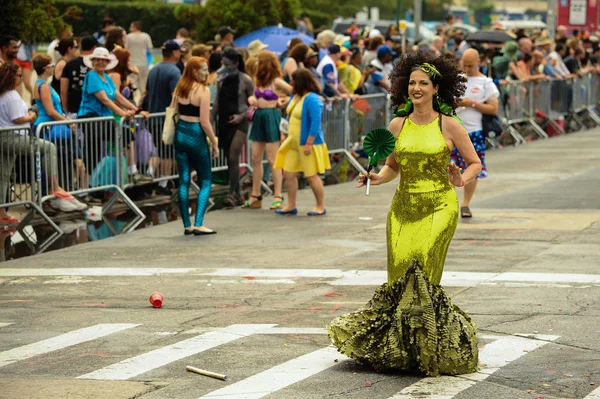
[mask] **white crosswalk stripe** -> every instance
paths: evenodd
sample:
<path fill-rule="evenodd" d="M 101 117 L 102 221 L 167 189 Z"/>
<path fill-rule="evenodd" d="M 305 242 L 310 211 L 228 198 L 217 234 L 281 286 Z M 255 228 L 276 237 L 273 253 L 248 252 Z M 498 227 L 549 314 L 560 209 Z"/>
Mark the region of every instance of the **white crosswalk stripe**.
<path fill-rule="evenodd" d="M 181 359 L 188 357 L 229 342 L 252 335 L 264 330 L 277 326 L 274 324 L 259 324 L 245 325 L 241 324 L 231 326 L 206 333 L 129 359 L 124 360 L 96 371 L 77 377 L 81 379 L 110 380 L 126 380 Z"/>
<path fill-rule="evenodd" d="M 98 324 L 89 327 L 76 330 L 48 339 L 6 351 L 0 353 L 0 368 L 13 363 L 43 354 L 103 337 L 118 332 L 138 326 L 138 324 Z"/>
<path fill-rule="evenodd" d="M 310 377 L 337 364 L 335 360 L 343 360 L 347 358 L 337 352 L 336 348 L 332 347 L 326 347 L 291 360 L 223 388 L 219 389 L 201 397 L 201 399 L 206 398 L 241 399 L 257 399 L 261 398 L 295 383 Z"/>
<path fill-rule="evenodd" d="M 600 399 L 600 388 L 598 388 L 596 389 L 584 398 L 585 399 Z"/>
<path fill-rule="evenodd" d="M 321 335 L 327 333 L 321 328 L 278 327 L 274 324 L 239 324 L 207 331 L 197 336 L 145 353 L 124 360 L 77 377 L 79 379 L 104 380 L 128 380 L 182 359 L 237 340 L 255 335 L 296 335 L 300 334 Z M 533 351 L 556 340 L 558 336 L 544 335 L 515 334 L 510 336 L 491 336 L 483 335 L 478 338 L 490 341 L 480 349 L 480 357 L 481 371 L 466 375 L 424 378 L 398 392 L 388 399 L 450 399 L 487 378 L 497 371 Z M 328 346 L 284 362 L 258 373 L 206 394 L 200 398 L 259 399 L 316 375 L 329 369 L 342 361 L 351 361 L 332 346 Z M 76 330 L 48 339 L 2 352 L 0 352 L 0 367 L 36 356 L 97 339 L 133 328 L 140 324 L 99 324 Z M 589 394 L 583 399 L 600 399 L 600 387 Z M 1 327 L 12 323 L 0 323 Z"/>
<path fill-rule="evenodd" d="M 536 349 L 558 338 L 557 336 L 530 336 L 537 339 L 532 339 L 519 336 L 506 336 L 502 337 L 485 336 L 481 338 L 496 340 L 483 347 L 480 351 L 480 362 L 482 369 L 477 373 L 452 377 L 448 376 L 433 378 L 425 378 L 405 388 L 389 399 L 449 399 L 477 383 L 486 379 L 502 367 Z"/>
<path fill-rule="evenodd" d="M 202 276 L 216 283 L 233 284 L 241 283 L 248 284 L 295 284 L 295 279 L 312 278 L 327 279 L 326 283 L 335 286 L 377 286 L 387 281 L 387 272 L 383 270 L 351 270 L 329 269 L 273 269 L 227 268 L 206 269 L 202 268 L 59 268 L 29 269 L 5 268 L 0 270 L 0 277 L 54 277 L 77 276 L 113 277 L 117 276 L 130 277 L 138 277 L 163 275 L 186 276 Z M 528 287 L 542 286 L 560 288 L 565 288 L 583 284 L 600 286 L 600 275 L 589 274 L 509 272 L 500 273 L 478 272 L 444 271 L 441 285 L 449 287 L 471 287 L 480 285 L 495 286 Z"/>

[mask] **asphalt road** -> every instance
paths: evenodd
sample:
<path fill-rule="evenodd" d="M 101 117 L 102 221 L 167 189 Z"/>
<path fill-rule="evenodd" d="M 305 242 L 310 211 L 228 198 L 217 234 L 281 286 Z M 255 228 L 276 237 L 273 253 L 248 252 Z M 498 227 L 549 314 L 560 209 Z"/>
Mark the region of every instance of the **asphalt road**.
<path fill-rule="evenodd" d="M 494 399 L 557 398 L 600 399 L 600 129 L 488 153 L 489 178 L 481 182 L 472 208 L 474 219 L 461 222 L 450 248 L 442 283 L 457 304 L 477 322 L 482 366 L 478 374 L 427 379 L 417 374 L 379 374 L 342 356 L 330 347 L 323 328 L 336 316 L 352 311 L 369 300 L 377 285 L 385 281 L 385 219 L 395 185 L 374 188 L 369 198 L 349 184 L 326 187 L 327 216 L 318 219 L 304 216 L 313 203 L 310 191 L 300 192 L 300 216 L 279 217 L 266 210 L 215 211 L 208 214 L 205 223 L 219 231 L 215 237 L 183 237 L 180 221 L 101 241 L 4 263 L 0 266 L 0 398 L 205 398 L 419 398 Z M 229 376 L 226 382 L 186 371 L 188 365 Z M 156 290 L 165 295 L 163 308 L 152 309 L 147 297 Z"/>

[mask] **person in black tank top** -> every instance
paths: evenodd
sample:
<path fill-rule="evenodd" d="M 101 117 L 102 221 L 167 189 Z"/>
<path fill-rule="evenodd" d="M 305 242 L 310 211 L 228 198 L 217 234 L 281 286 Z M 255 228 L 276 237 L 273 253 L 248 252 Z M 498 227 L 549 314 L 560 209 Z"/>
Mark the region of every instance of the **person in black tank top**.
<path fill-rule="evenodd" d="M 51 86 L 60 96 L 61 90 L 61 77 L 65 66 L 67 62 L 78 57 L 79 55 L 79 46 L 76 40 L 72 38 L 68 38 L 60 40 L 60 41 L 57 47 L 58 52 L 61 54 L 61 59 L 58 61 L 56 63 L 53 76 L 52 77 Z M 67 105 L 64 103 L 63 107 Z"/>

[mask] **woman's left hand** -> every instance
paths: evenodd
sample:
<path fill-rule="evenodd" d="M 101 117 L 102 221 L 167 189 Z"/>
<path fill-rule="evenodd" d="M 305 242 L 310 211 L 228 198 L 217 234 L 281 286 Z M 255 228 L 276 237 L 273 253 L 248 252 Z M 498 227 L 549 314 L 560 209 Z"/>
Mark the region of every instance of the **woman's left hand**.
<path fill-rule="evenodd" d="M 450 181 L 454 186 L 461 187 L 464 185 L 460 168 L 455 164 L 451 162 L 448 166 L 448 176 Z"/>
<path fill-rule="evenodd" d="M 309 155 L 310 155 L 312 149 L 312 145 L 308 144 L 305 144 L 304 149 L 304 154 L 308 156 Z"/>
<path fill-rule="evenodd" d="M 139 114 L 143 116 L 146 120 L 148 119 L 150 114 L 148 113 L 150 112 L 144 111 L 140 111 Z"/>

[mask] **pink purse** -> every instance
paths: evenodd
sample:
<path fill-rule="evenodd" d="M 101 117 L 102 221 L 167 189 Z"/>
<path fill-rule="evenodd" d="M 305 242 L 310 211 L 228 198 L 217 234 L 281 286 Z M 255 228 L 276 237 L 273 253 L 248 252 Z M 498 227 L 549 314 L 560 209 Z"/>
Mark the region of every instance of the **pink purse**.
<path fill-rule="evenodd" d="M 246 118 L 248 121 L 252 121 L 257 108 L 256 106 L 249 106 L 246 113 Z"/>

